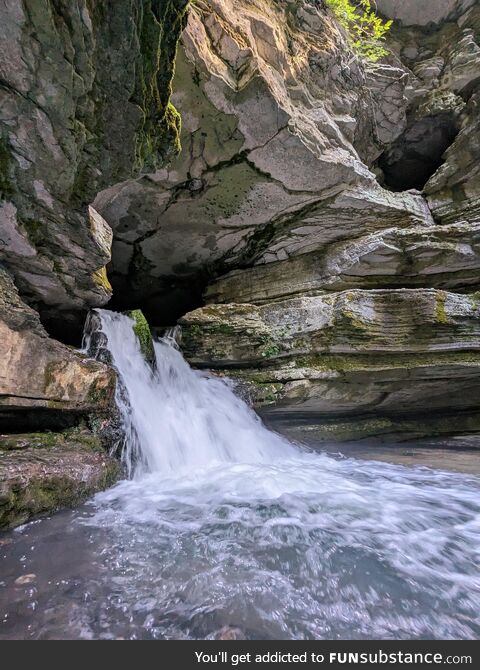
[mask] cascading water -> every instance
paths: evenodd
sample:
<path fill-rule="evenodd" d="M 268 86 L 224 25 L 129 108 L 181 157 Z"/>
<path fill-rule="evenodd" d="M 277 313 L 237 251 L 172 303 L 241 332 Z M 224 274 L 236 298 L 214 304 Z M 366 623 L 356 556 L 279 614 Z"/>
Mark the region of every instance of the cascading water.
<path fill-rule="evenodd" d="M 69 637 L 197 638 L 216 637 L 226 626 L 245 637 L 262 639 L 351 638 L 477 638 L 480 633 L 480 580 L 478 569 L 480 554 L 480 479 L 474 476 L 328 455 L 304 449 L 267 430 L 224 380 L 191 370 L 169 338 L 154 345 L 158 364 L 154 371 L 144 361 L 128 317 L 99 310 L 102 332 L 121 381 L 117 395 L 126 433 L 123 457 L 133 476 L 98 496 L 80 511 L 27 526 L 14 548 L 19 561 L 26 560 L 28 571 L 43 573 L 44 587 L 35 597 L 35 613 L 23 613 L 31 637 L 57 636 L 67 620 Z M 47 561 L 40 561 L 42 543 L 46 543 Z"/>
<path fill-rule="evenodd" d="M 122 416 L 126 435 L 123 456 L 128 471 L 138 477 L 150 473 L 157 473 L 163 476 L 187 476 L 199 469 L 222 463 L 247 463 L 272 462 L 278 457 L 294 454 L 294 447 L 281 437 L 267 430 L 246 404 L 236 397 L 225 381 L 192 370 L 177 349 L 173 338 L 168 336 L 155 344 L 156 366 L 154 371 L 145 360 L 132 327 L 133 322 L 128 316 L 104 310 L 96 310 L 101 319 L 101 329 L 107 339 L 107 345 L 121 380 L 116 401 Z"/>

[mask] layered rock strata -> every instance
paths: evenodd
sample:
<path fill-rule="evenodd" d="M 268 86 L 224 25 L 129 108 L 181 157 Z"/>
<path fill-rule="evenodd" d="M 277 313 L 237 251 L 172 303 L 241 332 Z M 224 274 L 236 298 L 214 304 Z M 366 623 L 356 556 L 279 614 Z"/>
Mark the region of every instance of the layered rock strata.
<path fill-rule="evenodd" d="M 242 389 L 267 418 L 288 422 L 294 420 L 315 430 L 316 437 L 327 440 L 409 438 L 479 431 L 478 72 L 480 71 L 479 6 L 473 3 L 447 3 L 434 31 L 426 16 L 413 18 L 413 3 L 390 3 L 404 18 L 398 22 L 387 43 L 392 51 L 389 58 L 390 87 L 401 92 L 393 104 L 397 117 L 395 128 L 384 134 L 377 128 L 374 147 L 364 143 L 361 126 L 390 116 L 384 66 L 356 65 L 365 73 L 364 86 L 352 91 L 344 81 L 327 92 L 321 101 L 302 108 L 302 122 L 289 118 L 288 143 L 280 155 L 276 150 L 276 137 L 267 141 L 259 164 L 263 179 L 282 181 L 296 197 L 307 181 L 316 201 L 291 217 L 277 197 L 274 204 L 283 210 L 244 239 L 248 252 L 236 257 L 239 242 L 223 257 L 223 266 L 205 291 L 208 305 L 186 314 L 181 320 L 181 344 L 193 365 L 212 368 L 237 379 Z M 208 2 L 208 8 L 196 17 L 193 13 L 184 37 L 186 59 L 197 73 L 196 83 L 218 104 L 225 99 L 238 100 L 241 109 L 249 93 L 225 77 L 206 76 L 212 55 L 228 48 L 228 55 L 239 49 L 240 37 L 232 29 L 222 38 L 222 31 L 210 29 L 223 17 L 217 4 Z M 335 99 L 343 103 L 369 91 L 384 106 L 372 117 L 372 109 L 355 107 L 356 125 L 348 131 L 332 112 Z M 299 78 L 312 93 L 316 73 L 312 64 L 321 60 L 324 83 L 332 75 L 331 62 L 314 38 Z M 239 194 L 233 216 L 216 220 L 215 203 L 210 202 L 209 222 L 234 224 L 246 219 L 248 195 Z M 319 124 L 318 107 L 327 108 L 331 123 L 336 123 L 340 141 L 332 153 L 327 144 L 332 140 L 324 125 Z M 308 118 L 322 139 L 321 161 L 300 130 Z M 193 148 L 188 159 L 199 181 L 199 199 L 208 195 L 208 187 L 202 191 L 203 153 Z M 345 163 L 340 159 L 340 145 L 355 161 L 362 160 L 364 172 L 355 162 L 355 170 L 345 172 Z M 260 67 L 252 80 L 257 88 L 275 88 Z M 297 162 L 290 148 L 297 142 L 310 154 Z M 325 36 L 327 18 L 313 2 L 302 8 L 320 15 Z M 268 49 L 277 51 L 277 60 L 270 53 L 268 64 L 279 62 L 279 41 L 270 39 Z M 292 106 L 298 112 L 302 85 L 298 82 Z M 336 171 L 338 193 L 326 195 Z M 260 61 L 259 47 L 251 40 L 246 44 Z M 250 12 L 261 12 L 260 3 L 246 3 Z M 190 137 L 200 140 L 203 119 Z M 420 190 L 401 190 L 410 179 Z M 249 224 L 263 209 L 251 207 Z M 212 42 L 194 37 L 205 33 L 214 35 Z M 222 182 L 234 192 L 238 181 Z M 230 93 L 217 93 L 230 81 Z M 240 117 L 235 102 L 228 108 Z M 302 172 L 304 181 L 300 187 L 296 174 Z M 304 26 L 295 14 L 295 26 Z M 283 111 L 285 96 L 277 103 Z M 270 26 L 275 20 L 261 16 Z M 191 43 L 205 45 L 195 51 Z M 383 187 L 373 179 L 372 168 Z"/>
<path fill-rule="evenodd" d="M 393 193 L 380 187 L 369 166 L 406 127 L 406 71 L 392 64 L 363 64 L 354 55 L 332 17 L 316 2 L 273 2 L 269 0 L 245 0 L 240 7 L 231 0 L 200 1 L 191 8 L 177 59 L 173 100 L 182 116 L 182 152 L 169 168 L 117 186 L 99 195 L 94 205 L 112 227 L 114 236 L 110 275 L 122 308 L 139 302 L 154 320 L 162 313 L 169 317 L 169 305 L 176 298 L 177 318 L 185 310 L 192 285 L 234 268 L 281 261 L 341 241 L 358 237 L 386 227 L 433 226 L 433 219 L 424 201 L 417 193 Z"/>
<path fill-rule="evenodd" d="M 41 324 L 37 313 L 21 301 L 14 283 L 5 271 L 0 268 L 0 427 L 4 430 L 24 430 L 29 428 L 56 427 L 75 424 L 81 418 L 90 415 L 106 415 L 111 409 L 115 384 L 115 376 L 113 370 L 50 338 Z"/>
<path fill-rule="evenodd" d="M 0 435 L 0 529 L 18 526 L 33 517 L 48 515 L 63 508 L 71 507 L 82 502 L 88 497 L 114 483 L 121 473 L 118 461 L 108 456 L 101 444 L 99 439 L 86 430 L 77 429 L 63 433 L 47 433 L 19 435 Z"/>

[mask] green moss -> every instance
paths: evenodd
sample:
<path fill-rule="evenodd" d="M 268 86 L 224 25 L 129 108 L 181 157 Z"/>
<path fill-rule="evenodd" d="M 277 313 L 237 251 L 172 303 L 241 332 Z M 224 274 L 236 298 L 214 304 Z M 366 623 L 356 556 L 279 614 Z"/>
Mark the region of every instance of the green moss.
<path fill-rule="evenodd" d="M 5 200 L 11 197 L 14 191 L 12 180 L 13 174 L 13 169 L 11 157 L 6 143 L 4 139 L 0 137 L 0 201 Z"/>
<path fill-rule="evenodd" d="M 112 287 L 108 279 L 106 268 L 105 266 L 92 273 L 92 278 L 95 284 L 101 287 L 108 293 L 112 293 Z"/>
<path fill-rule="evenodd" d="M 227 324 L 220 323 L 220 324 L 209 325 L 204 328 L 209 334 L 232 335 L 236 334 L 235 328 Z"/>
<path fill-rule="evenodd" d="M 386 369 L 413 369 L 417 368 L 447 365 L 480 365 L 480 352 L 470 351 L 454 351 L 450 352 L 438 352 L 415 354 L 379 354 L 371 355 L 367 354 L 351 355 L 318 355 L 298 357 L 294 359 L 295 368 L 310 368 L 320 371 L 326 371 L 331 370 L 341 372 L 362 372 L 370 370 L 375 371 Z"/>
<path fill-rule="evenodd" d="M 141 55 L 138 64 L 138 80 L 133 99 L 143 111 L 143 121 L 136 138 L 136 162 L 135 166 L 136 170 L 153 169 L 180 151 L 180 116 L 170 100 L 172 89 L 172 79 L 174 74 L 177 42 L 183 27 L 189 0 L 145 0 L 141 3 L 137 24 Z"/>
<path fill-rule="evenodd" d="M 153 345 L 153 341 L 149 325 L 142 311 L 138 309 L 129 311 L 126 313 L 134 322 L 133 329 L 139 342 L 141 350 L 147 362 L 151 364 L 155 363 L 155 354 Z"/>
<path fill-rule="evenodd" d="M 99 438 L 86 429 L 82 426 L 78 426 L 59 432 L 48 431 L 8 435 L 1 436 L 0 445 L 0 450 L 9 451 L 15 451 L 27 449 L 49 449 L 71 447 L 78 449 L 86 449 L 94 451 L 103 451 Z"/>
<path fill-rule="evenodd" d="M 257 338 L 261 346 L 260 353 L 263 358 L 274 358 L 282 352 L 282 348 L 281 344 L 269 335 L 265 334 L 261 335 Z"/>

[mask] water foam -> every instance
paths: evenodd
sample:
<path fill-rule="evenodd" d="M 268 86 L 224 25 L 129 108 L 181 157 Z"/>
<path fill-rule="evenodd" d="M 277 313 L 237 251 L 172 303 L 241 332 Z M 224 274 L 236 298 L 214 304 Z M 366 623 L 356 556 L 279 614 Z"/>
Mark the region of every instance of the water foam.
<path fill-rule="evenodd" d="M 170 338 L 154 344 L 158 363 L 154 371 L 144 362 L 128 317 L 100 310 L 102 327 L 123 387 L 118 399 L 127 432 L 124 457 L 135 476 L 96 497 L 97 513 L 88 523 L 114 534 L 113 546 L 130 536 L 134 545 L 123 554 L 128 565 L 135 564 L 135 593 L 153 589 L 156 636 L 203 636 L 216 624 L 239 626 L 249 637 L 474 637 L 479 635 L 480 583 L 480 492 L 478 478 L 423 468 L 409 468 L 384 463 L 332 457 L 305 449 L 266 429 L 252 410 L 235 395 L 228 381 L 190 368 Z"/>

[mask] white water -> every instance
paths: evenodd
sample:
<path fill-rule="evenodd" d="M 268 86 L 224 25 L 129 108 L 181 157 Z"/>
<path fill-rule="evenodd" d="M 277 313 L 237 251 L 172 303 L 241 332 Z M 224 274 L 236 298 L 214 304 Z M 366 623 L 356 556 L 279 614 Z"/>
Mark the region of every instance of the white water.
<path fill-rule="evenodd" d="M 477 477 L 421 467 L 406 467 L 374 461 L 337 457 L 304 449 L 267 430 L 249 408 L 234 395 L 228 382 L 190 369 L 170 339 L 156 344 L 157 366 L 155 373 L 144 363 L 128 317 L 99 310 L 108 346 L 122 381 L 116 394 L 127 434 L 122 454 L 132 476 L 100 494 L 86 508 L 30 524 L 21 532 L 13 533 L 0 590 L 0 637 L 163 638 L 183 639 L 216 637 L 226 625 L 248 638 L 272 639 L 339 638 L 478 638 L 480 634 L 480 483 Z M 22 572 L 36 574 L 35 584 L 19 590 L 14 581 Z M 2 595 L 7 595 L 8 608 L 2 609 Z"/>
<path fill-rule="evenodd" d="M 149 613 L 151 636 L 202 637 L 226 624 L 238 627 L 249 637 L 474 637 L 479 635 L 480 587 L 480 503 L 478 478 L 421 468 L 409 468 L 371 461 L 336 458 L 302 448 L 266 429 L 251 409 L 233 393 L 229 382 L 191 369 L 169 338 L 154 345 L 158 364 L 154 372 L 144 361 L 127 316 L 98 310 L 110 350 L 124 389 L 117 394 L 127 433 L 123 457 L 134 477 L 96 497 L 97 513 L 88 523 L 115 535 L 111 545 L 124 547 L 122 568 L 134 566 L 135 578 L 126 583 L 125 608 L 144 597 Z"/>
<path fill-rule="evenodd" d="M 236 396 L 225 381 L 191 369 L 177 349 L 173 338 L 167 337 L 154 344 L 157 363 L 154 372 L 144 359 L 132 327 L 134 321 L 125 315 L 104 310 L 97 310 L 102 322 L 102 330 L 107 337 L 109 350 L 122 381 L 122 389 L 117 392 L 117 404 L 120 408 L 127 434 L 123 455 L 128 471 L 137 478 L 149 473 L 157 473 L 164 477 L 184 477 L 205 468 L 224 463 L 272 463 L 280 457 L 293 456 L 297 451 L 288 441 L 266 429 L 252 410 Z"/>

